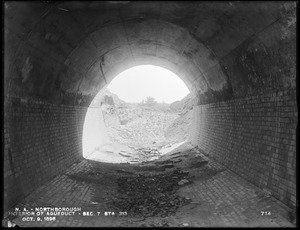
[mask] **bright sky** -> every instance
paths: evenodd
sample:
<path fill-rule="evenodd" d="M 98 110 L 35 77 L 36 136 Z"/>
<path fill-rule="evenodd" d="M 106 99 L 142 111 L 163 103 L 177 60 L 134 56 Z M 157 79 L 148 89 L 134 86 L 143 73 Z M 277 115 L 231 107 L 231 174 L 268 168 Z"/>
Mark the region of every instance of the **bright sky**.
<path fill-rule="evenodd" d="M 171 103 L 175 101 L 180 100 L 186 96 L 189 92 L 189 90 L 183 81 L 176 75 L 172 72 L 168 70 L 161 67 L 150 65 L 140 65 L 126 70 L 115 77 L 107 87 L 110 91 L 118 96 L 122 100 L 126 102 L 133 103 L 138 103 L 150 96 L 156 99 L 157 102 Z"/>

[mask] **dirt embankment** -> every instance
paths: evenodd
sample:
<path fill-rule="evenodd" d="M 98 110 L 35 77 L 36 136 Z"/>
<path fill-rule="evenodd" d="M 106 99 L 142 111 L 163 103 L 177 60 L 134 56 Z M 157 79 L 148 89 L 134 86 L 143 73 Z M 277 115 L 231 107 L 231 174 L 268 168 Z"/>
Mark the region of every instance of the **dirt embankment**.
<path fill-rule="evenodd" d="M 165 136 L 170 142 L 174 143 L 180 141 L 187 140 L 188 138 L 189 129 L 192 121 L 192 115 L 193 115 L 192 111 L 194 102 L 191 94 L 188 94 L 187 96 L 180 101 L 175 102 L 170 105 L 170 109 L 175 112 L 177 112 L 178 116 L 167 129 L 165 132 Z"/>
<path fill-rule="evenodd" d="M 121 100 L 114 94 L 106 90 L 92 103 L 97 106 L 101 106 L 105 122 L 108 132 L 111 141 L 135 147 L 158 146 L 162 146 L 171 143 L 181 142 L 188 138 L 188 132 L 192 117 L 192 113 L 191 96 L 189 95 L 182 100 L 171 104 L 161 103 L 150 104 L 152 105 L 133 103 L 127 103 Z"/>

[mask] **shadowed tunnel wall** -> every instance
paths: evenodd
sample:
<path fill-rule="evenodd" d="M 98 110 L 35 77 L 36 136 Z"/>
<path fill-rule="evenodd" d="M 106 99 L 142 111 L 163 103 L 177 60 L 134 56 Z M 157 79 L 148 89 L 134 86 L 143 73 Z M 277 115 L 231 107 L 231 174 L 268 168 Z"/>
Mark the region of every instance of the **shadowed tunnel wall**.
<path fill-rule="evenodd" d="M 289 206 L 295 206 L 296 166 L 296 128 L 297 124 L 296 93 L 296 2 L 116 2 L 112 1 L 102 2 L 92 2 L 5 2 L 4 34 L 5 44 L 4 81 L 4 209 L 6 210 L 35 189 L 82 159 L 82 143 L 83 125 L 87 109 L 94 96 L 119 73 L 126 69 L 137 65 L 146 64 L 158 65 L 168 69 L 180 76 L 195 96 L 193 124 L 190 134 L 191 142 L 230 169 L 262 188 L 266 188 L 276 197 Z"/>
<path fill-rule="evenodd" d="M 191 142 L 200 148 L 207 154 L 223 164 L 229 169 L 263 189 L 265 189 L 278 199 L 291 206 L 295 205 L 296 201 L 296 141 L 297 111 L 295 96 L 295 91 L 286 90 L 272 93 L 268 93 L 260 96 L 254 96 L 243 99 L 238 99 L 225 102 L 216 103 L 194 107 L 194 118 L 191 133 Z"/>

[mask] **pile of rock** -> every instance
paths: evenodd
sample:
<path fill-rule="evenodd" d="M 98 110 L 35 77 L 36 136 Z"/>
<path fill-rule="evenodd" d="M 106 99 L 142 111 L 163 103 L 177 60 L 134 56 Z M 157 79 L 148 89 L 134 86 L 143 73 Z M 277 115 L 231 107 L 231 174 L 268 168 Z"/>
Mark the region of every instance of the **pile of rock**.
<path fill-rule="evenodd" d="M 118 178 L 117 182 L 120 196 L 113 202 L 113 208 L 123 211 L 127 211 L 128 215 L 146 217 L 155 216 L 159 216 L 163 217 L 174 214 L 179 207 L 189 203 L 191 199 L 176 195 L 176 191 L 180 186 L 179 182 L 188 177 L 188 172 L 184 172 L 177 169 L 170 172 L 166 173 L 147 176 L 145 175 L 130 176 Z"/>
<path fill-rule="evenodd" d="M 157 159 L 161 156 L 161 152 L 155 147 L 149 147 L 143 148 L 129 147 L 132 148 L 132 153 L 129 153 L 125 151 L 121 151 L 118 153 L 122 156 L 126 157 L 130 157 L 129 162 L 132 163 L 139 163 L 151 161 Z"/>
<path fill-rule="evenodd" d="M 142 162 L 146 161 L 150 161 L 156 159 L 161 155 L 157 148 L 149 147 L 147 148 L 139 148 L 138 150 L 139 154 L 142 159 Z"/>

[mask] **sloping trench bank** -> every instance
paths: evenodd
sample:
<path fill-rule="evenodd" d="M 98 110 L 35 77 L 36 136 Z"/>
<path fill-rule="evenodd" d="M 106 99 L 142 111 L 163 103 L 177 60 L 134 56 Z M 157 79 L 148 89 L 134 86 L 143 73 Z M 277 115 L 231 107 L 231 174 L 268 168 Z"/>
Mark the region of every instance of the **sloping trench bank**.
<path fill-rule="evenodd" d="M 93 198 L 92 203 L 95 209 L 111 210 L 115 213 L 126 212 L 127 217 L 131 218 L 136 221 L 144 221 L 146 218 L 153 217 L 163 218 L 169 216 L 175 215 L 178 208 L 182 207 L 193 202 L 192 198 L 179 196 L 177 193 L 178 189 L 192 183 L 194 179 L 207 179 L 222 171 L 210 167 L 207 160 L 205 160 L 197 153 L 196 149 L 191 149 L 183 151 L 176 149 L 169 153 L 159 157 L 158 159 L 150 161 L 144 161 L 138 164 L 110 164 L 90 161 L 91 166 L 88 171 L 75 174 L 68 176 L 74 179 L 89 183 L 93 188 Z M 193 169 L 197 169 L 197 174 L 193 174 Z M 149 159 L 152 159 L 153 155 L 149 153 Z"/>

